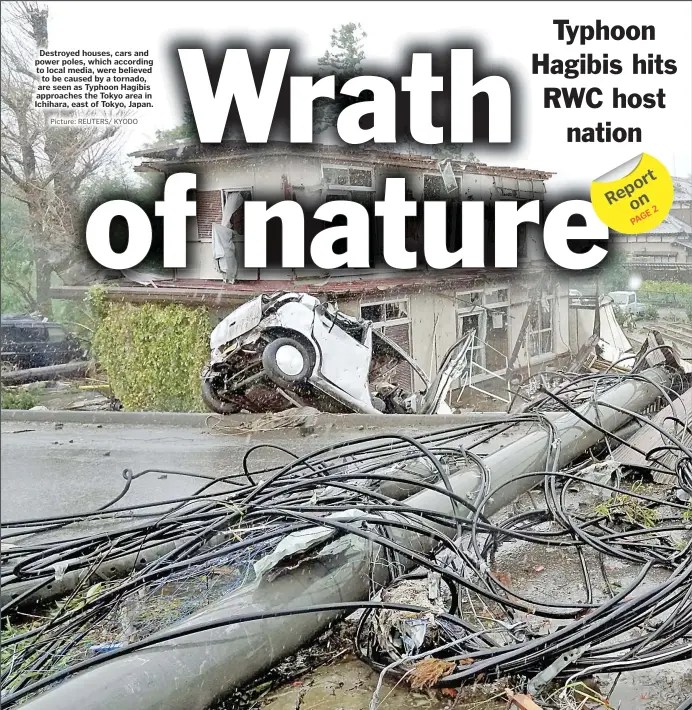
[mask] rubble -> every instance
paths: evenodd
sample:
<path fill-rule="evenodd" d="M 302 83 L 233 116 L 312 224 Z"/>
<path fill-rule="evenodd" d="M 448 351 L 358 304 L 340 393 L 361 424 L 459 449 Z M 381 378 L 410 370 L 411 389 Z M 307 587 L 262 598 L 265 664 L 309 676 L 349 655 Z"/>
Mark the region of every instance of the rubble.
<path fill-rule="evenodd" d="M 241 422 L 235 431 L 250 431 L 254 432 L 269 431 L 278 429 L 295 427 L 306 433 L 311 433 L 315 425 L 315 420 L 318 410 L 312 407 L 300 407 L 276 412 L 269 412 L 248 422 Z M 222 421 L 215 424 L 215 428 L 226 428 Z"/>
<path fill-rule="evenodd" d="M 258 296 L 239 307 L 217 325 L 210 337 L 211 358 L 202 375 L 201 394 L 211 412 L 229 414 L 242 411 L 267 412 L 283 410 L 289 404 L 298 407 L 310 406 L 328 412 L 446 414 L 452 411 L 444 401 L 452 384 L 467 366 L 475 331 L 454 343 L 442 360 L 442 366 L 431 382 L 421 367 L 393 341 L 375 329 L 370 321 L 345 315 L 333 303 L 323 302 L 311 295 L 286 292 Z M 388 379 L 401 364 L 407 364 L 426 386 L 422 392 L 408 392 Z"/>
<path fill-rule="evenodd" d="M 29 710 L 69 708 L 75 696 L 86 698 L 84 708 L 200 709 L 243 688 L 341 618 L 358 611 L 352 642 L 358 656 L 380 674 L 374 705 L 384 676 L 398 677 L 417 689 L 453 691 L 469 683 L 506 681 L 507 699 L 522 710 L 571 707 L 573 690 L 595 675 L 615 674 L 689 658 L 692 651 L 692 527 L 689 503 L 675 492 L 692 493 L 689 418 L 683 419 L 690 391 L 689 365 L 654 338 L 626 372 L 561 372 L 544 379 L 523 410 L 488 422 L 460 424 L 419 436 L 380 432 L 333 445 L 259 471 L 252 468 L 252 448 L 244 455 L 244 477 L 216 479 L 201 472 L 164 472 L 206 479 L 188 500 L 160 503 L 165 513 L 127 523 L 122 529 L 81 536 L 69 528 L 84 520 L 101 524 L 133 511 L 120 501 L 141 474 L 128 473 L 122 494 L 99 510 L 73 517 L 3 522 L 3 612 L 11 614 L 47 585 L 75 581 L 67 603 L 18 633 L 3 633 L 3 647 L 12 649 L 12 665 L 3 679 L 3 702 L 8 708 L 22 701 Z M 138 617 L 167 585 L 189 590 L 212 575 L 218 594 L 191 616 L 155 632 Z M 624 480 L 631 467 L 609 442 L 628 448 L 642 432 L 653 428 L 662 441 L 655 465 L 668 473 L 663 485 L 644 486 Z M 570 584 L 551 583 L 550 551 L 572 557 L 579 577 Z M 507 558 L 518 551 L 541 583 L 526 591 L 507 570 Z M 61 542 L 32 545 L 30 536 L 59 527 L 68 535 Z M 112 638 L 113 621 L 124 608 L 131 609 L 127 638 Z M 94 569 L 115 569 L 128 554 L 132 559 L 95 588 Z M 106 643 L 121 644 L 96 655 L 88 650 Z M 666 406 L 676 415 L 667 427 Z"/>

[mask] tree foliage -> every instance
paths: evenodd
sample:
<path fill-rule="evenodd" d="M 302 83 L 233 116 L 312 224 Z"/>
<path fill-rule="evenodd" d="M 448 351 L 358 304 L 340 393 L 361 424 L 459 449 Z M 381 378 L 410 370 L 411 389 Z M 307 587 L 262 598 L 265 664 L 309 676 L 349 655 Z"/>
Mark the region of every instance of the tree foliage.
<path fill-rule="evenodd" d="M 315 102 L 314 121 L 314 128 L 316 135 L 336 125 L 338 115 L 345 107 L 354 103 L 360 99 L 340 94 L 341 87 L 350 79 L 362 74 L 362 63 L 365 58 L 364 42 L 367 35 L 360 24 L 348 23 L 333 29 L 330 39 L 330 46 L 318 60 L 318 68 L 322 75 L 335 75 L 335 92 L 336 100 L 323 98 Z"/>
<path fill-rule="evenodd" d="M 338 116 L 343 109 L 359 101 L 371 99 L 366 92 L 357 97 L 343 95 L 339 92 L 347 81 L 363 74 L 362 62 L 366 59 L 365 42 L 367 35 L 361 24 L 352 22 L 343 24 L 331 31 L 329 46 L 317 61 L 319 76 L 335 75 L 335 100 L 319 97 L 314 103 L 314 130 L 315 136 L 337 125 Z M 188 99 L 184 106 L 183 123 L 171 129 L 159 130 L 156 134 L 156 143 L 167 144 L 183 139 L 193 139 L 198 137 L 193 111 Z M 452 159 L 475 164 L 480 160 L 471 152 L 463 154 L 461 145 L 447 142 L 438 146 L 427 146 L 428 152 L 439 160 Z M 410 136 L 407 142 L 415 143 Z"/>
<path fill-rule="evenodd" d="M 339 28 L 333 29 L 330 39 L 330 48 L 326 50 L 323 56 L 318 59 L 318 66 L 336 75 L 342 79 L 348 79 L 362 74 L 362 62 L 365 58 L 365 53 L 363 47 L 367 35 L 359 23 L 342 24 Z"/>
<path fill-rule="evenodd" d="M 192 308 L 178 304 L 169 305 L 116 303 L 105 302 L 100 289 L 92 289 L 90 296 L 91 307 L 101 317 L 93 341 L 94 351 L 107 374 L 113 393 L 129 411 L 204 411 L 200 394 L 200 379 L 201 369 L 208 359 L 211 324 L 207 310 L 203 308 Z"/>
<path fill-rule="evenodd" d="M 3 194 L 0 203 L 0 289 L 2 296 L 2 312 L 22 313 L 36 310 L 36 301 L 33 288 L 33 276 L 34 266 L 32 254 L 24 235 L 28 226 L 28 213 L 24 204 L 15 199 L 9 194 Z M 12 187 L 5 185 L 3 180 L 3 189 Z"/>
<path fill-rule="evenodd" d="M 365 91 L 358 97 L 340 95 L 340 91 L 344 84 L 352 78 L 362 75 L 363 71 L 362 64 L 366 57 L 364 45 L 367 34 L 359 23 L 347 23 L 333 29 L 330 38 L 330 46 L 318 60 L 319 71 L 325 75 L 331 74 L 335 75 L 335 90 L 336 100 L 323 98 L 315 101 L 315 133 L 319 134 L 328 128 L 336 126 L 338 115 L 346 107 L 360 101 L 370 99 Z M 437 146 L 426 146 L 427 152 L 440 160 L 453 159 L 469 163 L 478 163 L 478 158 L 472 153 L 463 154 L 461 145 L 448 142 Z M 409 135 L 405 142 L 416 143 Z"/>
<path fill-rule="evenodd" d="M 57 273 L 68 283 L 78 282 L 89 268 L 85 249 L 81 238 L 83 227 L 78 195 L 83 183 L 101 167 L 110 163 L 119 150 L 118 138 L 121 134 L 118 126 L 50 126 L 50 119 L 54 112 L 34 107 L 34 95 L 40 82 L 34 70 L 34 57 L 48 46 L 48 9 L 33 2 L 8 2 L 3 4 L 3 15 L 1 47 L 2 65 L 0 84 L 2 140 L 1 170 L 14 187 L 14 197 L 27 205 L 28 223 L 25 233 L 35 270 L 34 281 L 37 307 L 47 315 L 51 311 L 49 292 L 52 273 Z"/>
<path fill-rule="evenodd" d="M 183 120 L 181 124 L 171 129 L 160 129 L 156 131 L 154 145 L 159 144 L 170 144 L 180 140 L 193 139 L 198 138 L 198 133 L 191 104 L 188 99 L 183 106 Z"/>

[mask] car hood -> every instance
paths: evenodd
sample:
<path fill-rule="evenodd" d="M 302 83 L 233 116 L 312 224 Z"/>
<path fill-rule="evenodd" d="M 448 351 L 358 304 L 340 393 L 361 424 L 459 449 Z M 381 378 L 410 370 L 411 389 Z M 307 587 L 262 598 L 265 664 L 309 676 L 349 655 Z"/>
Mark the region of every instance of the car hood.
<path fill-rule="evenodd" d="M 260 296 L 245 303 L 237 308 L 219 323 L 213 330 L 210 337 L 210 346 L 212 350 L 218 349 L 244 335 L 256 327 L 260 322 L 262 318 L 262 297 Z"/>

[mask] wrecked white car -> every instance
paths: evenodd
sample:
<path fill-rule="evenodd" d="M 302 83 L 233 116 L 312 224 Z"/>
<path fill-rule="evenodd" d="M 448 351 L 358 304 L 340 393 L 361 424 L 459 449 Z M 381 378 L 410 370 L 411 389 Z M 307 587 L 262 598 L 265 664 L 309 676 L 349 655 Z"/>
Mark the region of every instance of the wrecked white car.
<path fill-rule="evenodd" d="M 240 306 L 216 326 L 210 337 L 211 357 L 202 374 L 202 398 L 211 411 L 221 413 L 282 411 L 289 406 L 311 406 L 327 412 L 394 413 L 439 413 L 451 411 L 444 400 L 453 382 L 468 365 L 472 334 L 455 344 L 444 358 L 443 365 L 431 384 L 423 369 L 395 343 L 374 329 L 371 322 L 341 313 L 333 303 L 323 303 L 312 295 L 282 292 L 258 297 Z M 425 385 L 424 392 L 412 393 L 388 382 L 387 377 L 405 360 Z"/>

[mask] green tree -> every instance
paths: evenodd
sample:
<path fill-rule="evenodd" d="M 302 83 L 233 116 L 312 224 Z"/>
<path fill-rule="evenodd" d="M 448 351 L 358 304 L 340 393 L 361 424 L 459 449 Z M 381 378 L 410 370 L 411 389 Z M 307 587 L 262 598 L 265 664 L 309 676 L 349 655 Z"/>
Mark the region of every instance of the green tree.
<path fill-rule="evenodd" d="M 335 125 L 338 114 L 343 107 L 355 102 L 356 98 L 338 95 L 340 88 L 349 79 L 362 74 L 361 64 L 365 57 L 363 46 L 366 35 L 360 24 L 348 23 L 332 30 L 330 47 L 317 62 L 320 74 L 334 74 L 336 78 L 336 95 L 340 97 L 335 101 L 323 98 L 315 101 L 315 133 L 319 134 L 331 126 Z M 191 105 L 189 99 L 184 102 L 182 123 L 171 129 L 161 129 L 156 132 L 154 144 L 164 144 L 173 143 L 178 140 L 198 138 L 198 134 Z"/>
<path fill-rule="evenodd" d="M 188 99 L 183 106 L 183 120 L 181 124 L 171 129 L 160 129 L 156 131 L 154 145 L 159 144 L 170 144 L 176 142 L 177 140 L 192 139 L 198 138 L 198 134 L 191 104 Z"/>
<path fill-rule="evenodd" d="M 109 165 L 120 151 L 118 139 L 122 134 L 118 126 L 50 126 L 51 112 L 35 106 L 34 97 L 40 80 L 34 69 L 34 59 L 40 50 L 48 47 L 48 8 L 33 2 L 5 2 L 3 6 L 0 85 L 2 136 L 0 169 L 14 189 L 13 196 L 27 206 L 28 222 L 22 235 L 30 251 L 34 269 L 33 281 L 37 308 L 46 316 L 51 312 L 50 288 L 52 275 L 56 272 L 66 283 L 79 283 L 91 269 L 83 239 L 83 215 L 79 207 L 79 193 L 85 181 L 105 165 Z"/>
<path fill-rule="evenodd" d="M 361 64 L 365 57 L 363 46 L 367 34 L 359 23 L 348 23 L 332 30 L 330 41 L 330 49 L 327 49 L 322 57 L 318 59 L 318 66 L 324 68 L 329 72 L 341 77 L 351 78 L 362 74 Z"/>
<path fill-rule="evenodd" d="M 367 35 L 359 23 L 348 23 L 332 30 L 330 41 L 330 46 L 318 60 L 318 68 L 322 75 L 335 75 L 335 92 L 336 100 L 323 98 L 315 102 L 314 117 L 315 134 L 319 134 L 328 128 L 336 125 L 338 115 L 343 108 L 356 102 L 359 98 L 340 95 L 340 89 L 348 80 L 362 74 L 362 63 L 365 58 L 364 42 Z"/>
<path fill-rule="evenodd" d="M 348 23 L 332 30 L 330 41 L 330 47 L 318 61 L 319 73 L 335 75 L 335 90 L 336 100 L 323 98 L 315 102 L 315 133 L 319 134 L 328 128 L 336 125 L 338 114 L 347 106 L 359 101 L 360 97 L 341 96 L 339 92 L 344 83 L 350 79 L 363 74 L 362 63 L 366 57 L 364 45 L 367 34 L 360 24 Z M 460 144 L 445 143 L 438 146 L 429 146 L 429 152 L 440 161 L 448 158 L 474 164 L 480 161 L 473 153 L 463 154 Z M 409 142 L 414 143 L 413 139 L 409 137 Z"/>
<path fill-rule="evenodd" d="M 341 95 L 340 90 L 349 79 L 362 75 L 363 71 L 362 64 L 366 57 L 364 46 L 367 35 L 360 24 L 351 22 L 332 29 L 329 47 L 317 61 L 319 76 L 335 75 L 335 100 L 324 98 L 316 99 L 314 106 L 314 133 L 318 135 L 327 129 L 336 126 L 338 115 L 344 108 L 364 98 Z M 197 138 L 197 132 L 192 109 L 189 100 L 184 103 L 183 122 L 172 129 L 158 130 L 156 134 L 156 143 L 172 143 L 181 139 Z M 441 161 L 448 158 L 470 163 L 476 163 L 480 160 L 471 152 L 464 154 L 460 144 L 445 143 L 439 146 L 429 146 L 429 153 Z"/>
<path fill-rule="evenodd" d="M 5 192 L 0 203 L 0 289 L 2 296 L 2 312 L 30 312 L 36 310 L 37 305 L 33 287 L 33 276 L 34 266 L 31 251 L 25 238 L 25 231 L 28 226 L 28 212 L 25 205 Z"/>

